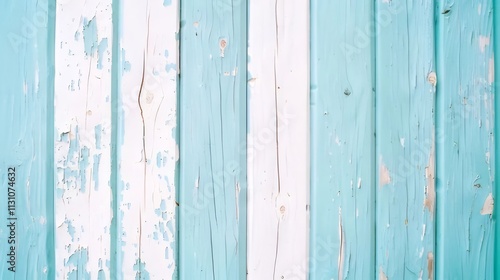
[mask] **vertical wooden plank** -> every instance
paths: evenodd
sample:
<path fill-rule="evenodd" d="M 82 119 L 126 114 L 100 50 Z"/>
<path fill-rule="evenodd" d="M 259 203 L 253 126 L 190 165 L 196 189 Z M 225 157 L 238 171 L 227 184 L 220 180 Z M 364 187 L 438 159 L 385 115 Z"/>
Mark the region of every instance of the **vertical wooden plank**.
<path fill-rule="evenodd" d="M 436 279 L 493 279 L 494 261 L 494 224 L 492 220 L 493 204 L 493 191 L 495 179 L 495 164 L 494 129 L 495 121 L 493 84 L 494 80 L 494 63 L 492 29 L 493 17 L 493 0 L 471 1 L 455 1 L 441 0 L 436 11 L 439 27 L 437 32 L 438 44 L 438 128 L 436 137 L 438 145 L 438 191 L 437 268 Z"/>
<path fill-rule="evenodd" d="M 180 129 L 180 150 L 182 159 L 180 163 L 179 254 L 179 279 L 245 279 L 246 275 L 246 148 L 246 0 L 216 0 L 214 1 L 181 1 L 181 24 Z"/>
<path fill-rule="evenodd" d="M 175 187 L 178 153 L 176 140 L 177 84 L 177 63 L 178 1 L 122 1 L 119 17 L 118 27 L 120 31 L 119 81 L 117 137 L 118 153 L 118 191 L 117 220 L 119 244 L 117 250 L 117 277 L 121 279 L 173 279 L 175 264 L 174 246 L 175 242 Z"/>
<path fill-rule="evenodd" d="M 248 166 L 249 212 L 248 229 L 248 279 L 306 279 L 308 254 L 309 154 L 309 1 L 305 0 L 291 2 L 282 0 L 274 1 L 249 1 L 249 89 L 249 105 Z"/>
<path fill-rule="evenodd" d="M 373 5 L 371 1 L 330 1 L 312 0 L 311 23 L 311 204 L 310 279 L 374 279 L 375 239 L 374 216 L 375 206 L 374 195 L 375 191 L 374 176 L 374 63 L 373 50 L 374 38 Z"/>
<path fill-rule="evenodd" d="M 111 53 L 112 39 L 111 0 L 90 0 L 88 1 L 58 1 L 57 5 L 55 65 L 55 134 L 56 193 L 55 197 L 56 221 L 56 264 L 57 278 L 72 279 L 110 279 L 110 228 L 112 215 L 111 206 L 110 168 L 111 164 L 110 142 L 111 126 L 111 102 L 110 98 L 111 82 Z"/>
<path fill-rule="evenodd" d="M 2 1 L 2 17 L 0 17 L 0 60 L 3 64 L 0 68 L 0 130 L 2 134 L 0 141 L 0 218 L 1 222 L 0 233 L 0 279 L 54 279 L 53 229 L 54 225 L 52 208 L 53 200 L 52 174 L 53 166 L 53 126 L 52 122 L 53 114 L 53 40 L 54 6 L 51 1 L 9 1 Z"/>
<path fill-rule="evenodd" d="M 494 156 L 495 158 L 494 165 L 495 174 L 498 174 L 497 169 L 497 160 L 500 159 L 500 149 L 498 148 L 500 144 L 500 138 L 497 136 L 500 131 L 500 99 L 497 95 L 500 91 L 500 71 L 498 70 L 500 65 L 500 55 L 494 55 L 494 99 L 495 133 L 495 141 Z M 494 259 L 494 279 L 500 279 L 500 238 L 498 237 L 500 233 L 500 223 L 498 220 L 500 213 L 500 207 L 494 207 L 493 222 L 495 224 L 494 241 L 495 246 Z M 500 54 L 500 3 L 496 2 L 492 2 L 493 8 L 493 41 L 494 53 Z M 494 184 L 493 198 L 496 198 L 500 192 L 500 183 L 498 179 L 494 179 L 495 186 Z"/>
<path fill-rule="evenodd" d="M 376 51 L 376 72 L 377 112 L 376 117 L 377 145 L 376 149 L 377 195 L 377 212 L 376 229 L 377 259 L 376 268 L 379 279 L 433 279 L 434 267 L 435 179 L 434 110 L 436 78 L 434 56 L 434 1 L 408 1 L 394 0 L 392 1 L 378 1 L 376 7 L 377 38 Z"/>

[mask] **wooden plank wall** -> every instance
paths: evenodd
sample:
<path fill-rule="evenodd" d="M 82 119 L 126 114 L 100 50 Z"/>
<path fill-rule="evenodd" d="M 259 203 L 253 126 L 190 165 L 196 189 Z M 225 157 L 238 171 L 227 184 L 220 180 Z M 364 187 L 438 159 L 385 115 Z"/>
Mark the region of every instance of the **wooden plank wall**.
<path fill-rule="evenodd" d="M 456 279 L 500 279 L 500 231 L 494 201 L 500 187 L 496 178 L 500 124 L 498 88 L 500 53 L 500 5 L 493 0 L 452 0 L 415 1 L 395 0 L 363 1 L 161 0 L 137 1 L 115 0 L 6 0 L 1 4 L 0 39 L 0 187 L 0 279 Z"/>

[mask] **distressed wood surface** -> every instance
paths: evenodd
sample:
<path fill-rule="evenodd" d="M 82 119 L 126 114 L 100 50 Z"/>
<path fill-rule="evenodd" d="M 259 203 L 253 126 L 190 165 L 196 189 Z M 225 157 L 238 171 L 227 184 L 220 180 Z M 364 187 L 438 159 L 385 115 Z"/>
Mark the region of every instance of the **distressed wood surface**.
<path fill-rule="evenodd" d="M 214 1 L 186 1 L 182 3 L 181 16 L 181 41 L 180 112 L 180 153 L 182 159 L 180 163 L 179 254 L 179 279 L 245 279 L 246 273 L 246 94 L 246 1 L 234 0 L 216 0 Z"/>
<path fill-rule="evenodd" d="M 112 214 L 110 177 L 111 157 L 110 149 L 111 143 L 111 102 L 110 98 L 111 86 L 111 51 L 112 39 L 111 0 L 90 0 L 85 2 L 79 1 L 61 1 L 57 3 L 57 13 L 55 39 L 55 101 L 54 105 L 55 149 L 56 186 L 55 203 L 55 212 L 56 240 L 55 244 L 56 264 L 56 278 L 61 279 L 109 279 L 111 254 L 110 249 L 110 230 Z"/>
<path fill-rule="evenodd" d="M 434 56 L 434 8 L 433 1 L 378 1 L 376 8 L 376 42 L 376 86 L 377 105 L 376 124 L 377 138 L 376 143 L 377 200 L 376 241 L 377 260 L 376 264 L 377 274 L 381 279 L 433 279 L 434 269 L 434 252 L 435 172 L 434 120 L 434 107 L 436 78 Z"/>
<path fill-rule="evenodd" d="M 500 186 L 495 177 L 500 113 L 500 100 L 495 98 L 500 71 L 495 72 L 500 50 L 500 5 L 493 0 L 374 1 L 306 0 L 295 1 L 231 0 L 198 1 L 170 0 L 141 1 L 87 0 L 6 0 L 0 20 L 0 79 L 0 190 L 0 279 L 462 279 L 495 279 L 500 277 L 500 246 L 494 201 Z M 9 168 L 15 168 L 15 235 L 16 273 L 9 271 L 10 247 Z"/>
<path fill-rule="evenodd" d="M 177 71 L 178 1 L 124 1 L 121 6 L 118 22 L 119 36 L 118 98 L 117 129 L 118 160 L 117 221 L 117 234 L 120 241 L 117 247 L 117 276 L 121 279 L 173 279 L 175 268 L 175 195 L 178 152 L 176 139 L 177 127 Z"/>
<path fill-rule="evenodd" d="M 248 208 L 248 279 L 307 279 L 308 240 L 309 168 L 309 10 L 309 1 L 303 0 L 294 2 L 279 0 L 275 1 L 249 1 L 249 39 L 248 43 L 249 61 L 248 87 L 249 93 L 249 129 L 247 151 L 249 203 Z"/>
<path fill-rule="evenodd" d="M 53 41 L 54 6 L 51 1 L 2 1 L 2 17 L 0 17 L 0 60 L 3 64 L 0 68 L 0 130 L 2 134 L 0 141 L 0 217 L 1 221 L 0 234 L 0 279 L 54 279 L 53 198 L 53 152 L 53 143 L 52 112 L 46 108 L 53 105 L 53 43 L 48 43 Z M 9 263 L 14 253 L 15 263 Z"/>
<path fill-rule="evenodd" d="M 311 207 L 310 270 L 310 279 L 374 279 L 375 248 L 374 213 L 375 209 L 374 158 L 374 58 L 372 53 L 374 41 L 372 21 L 373 5 L 371 1 L 361 1 L 353 2 L 312 0 L 311 23 Z"/>
<path fill-rule="evenodd" d="M 495 180 L 494 95 L 493 89 L 494 75 L 494 63 L 492 30 L 493 16 L 493 0 L 472 1 L 448 1 L 440 0 L 437 10 L 438 24 L 437 36 L 438 40 L 438 129 L 436 135 L 436 141 L 438 149 L 438 187 L 437 270 L 436 279 L 493 279 L 495 226 L 492 219 L 493 205 L 493 188 Z"/>

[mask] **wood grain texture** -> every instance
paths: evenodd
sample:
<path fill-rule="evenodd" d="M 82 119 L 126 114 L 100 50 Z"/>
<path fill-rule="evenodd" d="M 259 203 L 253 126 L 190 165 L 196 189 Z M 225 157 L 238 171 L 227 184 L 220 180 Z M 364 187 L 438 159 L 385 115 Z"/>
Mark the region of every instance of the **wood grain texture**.
<path fill-rule="evenodd" d="M 494 83 L 494 62 L 492 29 L 493 17 L 493 0 L 472 1 L 450 1 L 440 0 L 437 8 L 438 28 L 437 32 L 438 44 L 437 52 L 438 60 L 438 128 L 436 136 L 438 151 L 438 194 L 437 263 L 436 279 L 493 279 L 494 259 L 495 226 L 492 219 L 493 203 L 493 191 L 495 180 L 495 140 Z"/>
<path fill-rule="evenodd" d="M 371 1 L 360 1 L 352 2 L 311 0 L 311 23 L 311 227 L 310 250 L 310 279 L 374 279 L 375 249 L 375 224 L 374 141 L 374 101 L 373 12 L 374 7 Z"/>
<path fill-rule="evenodd" d="M 173 279 L 175 268 L 175 194 L 177 165 L 179 156 L 176 139 L 177 129 L 177 100 L 178 10 L 178 1 L 150 1 L 136 2 L 126 1 L 121 4 L 118 26 L 119 32 L 119 80 L 117 138 L 118 183 L 117 200 L 117 231 L 120 242 L 118 246 L 117 274 L 120 279 Z"/>
<path fill-rule="evenodd" d="M 55 205 L 56 241 L 55 245 L 57 279 L 109 279 L 111 254 L 110 249 L 110 228 L 112 215 L 111 204 L 110 168 L 111 164 L 110 142 L 111 126 L 111 102 L 110 98 L 111 82 L 111 49 L 112 41 L 111 0 L 91 0 L 86 2 L 76 1 L 60 1 L 57 6 L 55 64 L 55 120 L 54 124 L 56 136 L 55 142 L 56 186 Z"/>
<path fill-rule="evenodd" d="M 180 102 L 180 146 L 181 160 L 180 165 L 179 248 L 179 279 L 245 279 L 246 272 L 246 109 L 246 1 L 234 0 L 216 0 L 214 1 L 186 1 L 182 3 L 181 16 L 181 51 Z"/>
<path fill-rule="evenodd" d="M 249 38 L 248 42 L 249 62 L 248 90 L 249 90 L 248 175 L 249 202 L 248 207 L 248 272 L 247 279 L 307 279 L 308 247 L 309 157 L 309 0 L 292 1 L 249 1 Z"/>
<path fill-rule="evenodd" d="M 377 247 L 377 275 L 393 279 L 433 279 L 434 265 L 434 217 L 436 196 L 435 191 L 434 105 L 436 89 L 436 80 L 434 56 L 434 8 L 433 1 L 394 1 L 378 1 L 376 8 L 376 58 L 377 112 L 376 117 L 377 145 L 376 149 L 377 199 L 376 243 Z"/>
<path fill-rule="evenodd" d="M 1 222 L 0 233 L 0 279 L 54 279 L 54 255 L 53 178 L 53 140 L 52 111 L 46 108 L 53 108 L 53 43 L 54 3 L 50 1 L 33 1 L 29 0 L 15 1 L 2 1 L 2 17 L 0 17 L 0 60 L 3 64 L 0 68 L 0 131 L 2 132 L 0 140 L 0 218 Z M 9 176 L 9 168 L 15 168 L 15 176 Z M 7 255 L 15 254 L 15 263 L 9 263 L 12 257 Z M 14 181 L 8 180 L 15 177 Z"/>
<path fill-rule="evenodd" d="M 371 1 L 273 0 L 217 0 L 209 1 L 157 0 L 135 1 L 111 0 L 6 0 L 1 4 L 0 33 L 0 132 L 0 279 L 382 279 L 500 279 L 499 210 L 493 206 L 500 187 L 496 174 L 500 125 L 499 72 L 500 32 L 500 5 L 494 0 L 385 0 Z M 10 247 L 9 168 L 16 168 L 15 233 L 16 273 L 9 271 Z"/>

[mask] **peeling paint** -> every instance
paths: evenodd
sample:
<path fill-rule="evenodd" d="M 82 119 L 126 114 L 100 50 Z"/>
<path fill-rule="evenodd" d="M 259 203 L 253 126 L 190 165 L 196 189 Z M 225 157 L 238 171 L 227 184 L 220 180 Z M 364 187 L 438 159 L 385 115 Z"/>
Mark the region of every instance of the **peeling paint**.
<path fill-rule="evenodd" d="M 437 83 L 437 76 L 435 72 L 430 72 L 427 77 L 428 82 L 434 87 L 436 87 Z"/>
<path fill-rule="evenodd" d="M 69 279 L 100 278 L 110 279 L 110 269 L 103 264 L 111 260 L 111 238 L 110 231 L 112 215 L 110 204 L 112 200 L 110 184 L 111 152 L 111 107 L 109 103 L 111 83 L 111 50 L 112 42 L 111 1 L 90 0 L 85 2 L 58 3 L 57 8 L 57 18 L 55 26 L 55 41 L 58 46 L 55 50 L 54 128 L 59 138 L 54 141 L 55 151 L 54 160 L 57 168 L 56 187 L 57 194 L 54 207 L 56 211 L 55 225 L 66 225 L 55 227 L 55 265 L 53 269 L 57 276 Z"/>
<path fill-rule="evenodd" d="M 88 18 L 84 18 L 83 21 L 83 34 L 85 49 L 85 54 L 88 56 L 92 56 L 97 48 L 98 43 L 97 42 L 98 38 L 97 29 L 97 21 L 95 17 L 94 17 L 89 20 Z"/>
<path fill-rule="evenodd" d="M 424 205 L 430 212 L 432 214 L 434 213 L 435 199 L 436 196 L 435 191 L 435 175 L 434 177 L 435 169 L 435 162 L 434 143 L 433 145 L 430 152 L 428 164 L 426 168 L 425 169 L 425 176 L 427 180 L 426 191 L 425 189 L 426 197 L 425 195 Z"/>
<path fill-rule="evenodd" d="M 177 126 L 178 120 L 177 104 L 178 76 L 177 67 L 173 65 L 177 63 L 178 45 L 176 38 L 179 18 L 178 9 L 179 1 L 125 2 L 120 4 L 119 26 L 120 54 L 118 58 L 121 66 L 118 70 L 120 75 L 117 87 L 120 91 L 118 98 L 124 109 L 118 113 L 118 121 L 123 124 L 117 132 L 118 143 L 117 154 L 119 168 L 117 174 L 119 182 L 117 192 L 118 199 L 117 206 L 119 213 L 117 222 L 120 226 L 117 231 L 119 242 L 117 259 L 121 261 L 119 275 L 123 278 L 149 279 L 176 278 L 176 236 L 177 228 L 176 223 L 178 160 Z"/>
<path fill-rule="evenodd" d="M 345 254 L 345 240 L 344 231 L 342 225 L 342 211 L 340 207 L 339 209 L 339 242 L 340 246 L 339 248 L 338 267 L 338 279 L 343 279 L 344 262 Z"/>
<path fill-rule="evenodd" d="M 434 256 L 432 252 L 429 252 L 427 256 L 427 266 L 428 278 L 429 280 L 433 280 L 434 278 Z"/>
<path fill-rule="evenodd" d="M 379 280 L 388 280 L 388 279 L 383 270 L 381 266 L 379 269 Z"/>
<path fill-rule="evenodd" d="M 391 183 L 391 179 L 390 174 L 388 169 L 382 161 L 382 157 L 380 160 L 379 175 L 379 183 L 380 187 L 382 187 Z"/>
<path fill-rule="evenodd" d="M 493 84 L 495 75 L 495 66 L 494 59 L 492 58 L 489 59 L 488 68 L 488 82 L 490 85 Z"/>
<path fill-rule="evenodd" d="M 484 202 L 483 206 L 480 212 L 481 215 L 491 215 L 493 214 L 494 206 L 494 202 L 493 197 L 491 192 L 486 198 Z"/>
<path fill-rule="evenodd" d="M 490 43 L 490 37 L 488 36 L 484 36 L 480 35 L 479 38 L 479 46 L 481 53 L 484 53 L 486 48 Z"/>
<path fill-rule="evenodd" d="M 220 52 L 220 56 L 223 57 L 224 57 L 225 49 L 227 45 L 227 43 L 226 39 L 221 39 L 219 40 Z"/>

